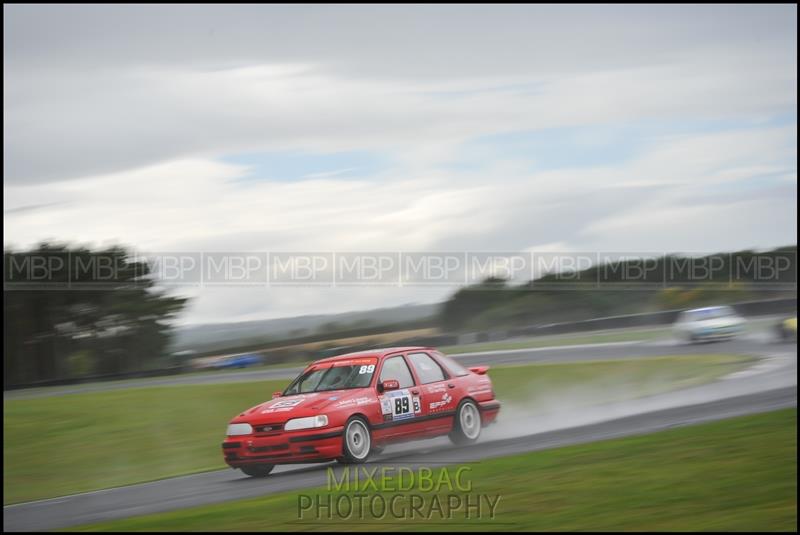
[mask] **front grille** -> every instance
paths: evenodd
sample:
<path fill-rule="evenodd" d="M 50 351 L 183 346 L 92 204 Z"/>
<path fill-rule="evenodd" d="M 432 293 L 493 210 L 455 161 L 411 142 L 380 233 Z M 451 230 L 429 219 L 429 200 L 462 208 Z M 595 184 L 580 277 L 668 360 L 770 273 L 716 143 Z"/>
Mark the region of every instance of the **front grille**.
<path fill-rule="evenodd" d="M 255 433 L 264 434 L 268 434 L 278 432 L 283 429 L 283 424 L 263 424 L 261 425 L 257 425 L 253 427 Z"/>

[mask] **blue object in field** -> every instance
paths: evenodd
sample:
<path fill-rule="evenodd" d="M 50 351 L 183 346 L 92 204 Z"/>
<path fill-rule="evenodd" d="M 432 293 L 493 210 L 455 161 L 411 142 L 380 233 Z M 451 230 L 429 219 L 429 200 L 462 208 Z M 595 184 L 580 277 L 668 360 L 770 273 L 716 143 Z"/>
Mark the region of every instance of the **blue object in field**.
<path fill-rule="evenodd" d="M 241 368 L 258 365 L 262 363 L 262 357 L 257 354 L 247 354 L 243 355 L 238 355 L 227 358 L 218 363 L 216 367 L 221 369 L 232 368 Z"/>

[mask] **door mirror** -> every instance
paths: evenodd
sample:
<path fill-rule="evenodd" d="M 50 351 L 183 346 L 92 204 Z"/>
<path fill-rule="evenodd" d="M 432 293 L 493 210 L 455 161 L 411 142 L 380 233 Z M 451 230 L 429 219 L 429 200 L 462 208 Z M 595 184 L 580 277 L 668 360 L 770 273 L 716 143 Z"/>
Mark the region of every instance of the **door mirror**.
<path fill-rule="evenodd" d="M 396 390 L 399 389 L 399 383 L 397 380 L 389 379 L 391 380 L 386 380 L 381 383 L 381 390 L 384 391 Z"/>
<path fill-rule="evenodd" d="M 272 397 L 274 399 L 282 396 L 282 392 L 280 391 L 275 391 L 277 392 L 273 392 Z"/>

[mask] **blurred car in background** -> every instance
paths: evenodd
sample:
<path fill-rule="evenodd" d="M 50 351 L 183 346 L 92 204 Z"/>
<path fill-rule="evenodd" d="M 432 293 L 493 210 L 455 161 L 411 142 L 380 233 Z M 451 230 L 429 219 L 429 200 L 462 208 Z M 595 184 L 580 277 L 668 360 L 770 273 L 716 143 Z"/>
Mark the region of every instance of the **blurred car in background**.
<path fill-rule="evenodd" d="M 264 362 L 262 356 L 258 354 L 243 354 L 241 355 L 233 355 L 219 360 L 212 365 L 213 368 L 218 369 L 243 368 L 260 365 Z"/>
<path fill-rule="evenodd" d="M 724 305 L 699 308 L 685 311 L 680 314 L 673 326 L 675 332 L 678 337 L 691 343 L 707 341 L 730 339 L 740 334 L 744 327 L 746 320 L 738 314 L 729 306 Z"/>
<path fill-rule="evenodd" d="M 778 322 L 775 327 L 780 340 L 784 341 L 797 340 L 797 319 L 795 314 L 795 316 L 783 319 Z"/>

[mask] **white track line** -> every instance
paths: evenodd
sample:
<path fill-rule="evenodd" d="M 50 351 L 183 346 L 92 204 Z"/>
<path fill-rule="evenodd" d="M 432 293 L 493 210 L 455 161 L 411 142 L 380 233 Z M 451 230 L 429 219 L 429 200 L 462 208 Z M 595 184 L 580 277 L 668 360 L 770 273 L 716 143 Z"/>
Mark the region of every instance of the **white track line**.
<path fill-rule="evenodd" d="M 604 347 L 633 345 L 642 343 L 641 339 L 635 341 L 613 342 L 587 344 L 567 345 L 512 349 L 499 349 L 475 352 L 460 353 L 448 354 L 448 356 L 455 358 L 469 356 L 480 356 L 502 354 L 513 354 L 544 351 L 563 350 Z"/>

